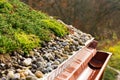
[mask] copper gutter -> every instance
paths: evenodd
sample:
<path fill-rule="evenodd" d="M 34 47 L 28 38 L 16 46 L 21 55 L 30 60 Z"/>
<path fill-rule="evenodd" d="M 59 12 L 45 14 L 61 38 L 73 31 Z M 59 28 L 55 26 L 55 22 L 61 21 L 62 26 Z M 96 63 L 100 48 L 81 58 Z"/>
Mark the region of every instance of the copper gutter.
<path fill-rule="evenodd" d="M 111 53 L 107 52 L 98 51 L 96 50 L 97 42 L 93 39 L 91 40 L 87 43 L 86 44 L 85 46 L 73 55 L 70 57 L 60 65 L 59 65 L 57 69 L 56 69 L 46 76 L 43 80 L 100 80 L 102 79 L 102 75 L 107 64 L 111 56 Z"/>

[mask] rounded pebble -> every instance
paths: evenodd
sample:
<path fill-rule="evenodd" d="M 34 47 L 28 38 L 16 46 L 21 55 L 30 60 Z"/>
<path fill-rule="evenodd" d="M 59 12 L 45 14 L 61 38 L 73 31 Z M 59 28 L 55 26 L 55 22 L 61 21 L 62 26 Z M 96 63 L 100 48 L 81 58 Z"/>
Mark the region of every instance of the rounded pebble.
<path fill-rule="evenodd" d="M 43 77 L 43 73 L 40 71 L 36 71 L 35 74 L 37 78 L 42 78 Z"/>

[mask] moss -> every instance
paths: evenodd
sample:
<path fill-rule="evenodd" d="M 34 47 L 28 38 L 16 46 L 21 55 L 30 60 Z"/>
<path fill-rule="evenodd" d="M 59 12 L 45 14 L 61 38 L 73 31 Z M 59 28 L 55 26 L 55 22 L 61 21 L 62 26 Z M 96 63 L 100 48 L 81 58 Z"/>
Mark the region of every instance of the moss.
<path fill-rule="evenodd" d="M 13 6 L 6 0 L 0 0 L 0 13 L 5 13 L 11 11 L 13 8 Z"/>
<path fill-rule="evenodd" d="M 15 41 L 10 38 L 3 36 L 0 35 L 0 53 L 8 53 L 18 48 L 17 47 L 17 46 Z"/>
<path fill-rule="evenodd" d="M 49 29 L 54 32 L 54 34 L 60 37 L 65 36 L 63 35 L 68 34 L 67 28 L 62 24 L 61 24 L 55 20 L 45 19 L 40 21 L 42 22 L 41 23 L 42 27 L 46 28 L 44 29 Z"/>
<path fill-rule="evenodd" d="M 26 52 L 32 50 L 34 48 L 39 46 L 40 40 L 38 37 L 32 34 L 27 34 L 23 32 L 19 32 L 21 33 L 15 33 L 15 39 L 17 40 L 18 44 L 21 48 L 23 50 Z"/>
<path fill-rule="evenodd" d="M 54 38 L 55 35 L 61 37 L 66 35 L 67 34 L 68 34 L 67 28 L 62 24 L 58 22 L 54 19 L 51 19 L 48 15 L 43 13 L 40 11 L 38 11 L 34 10 L 25 4 L 21 2 L 18 0 L 0 0 L 0 35 L 2 36 L 1 41 L 3 41 L 3 44 L 1 42 L 1 46 L 0 53 L 8 53 L 15 50 L 20 49 L 26 52 L 27 52 L 33 48 L 39 47 L 42 43 L 42 42 L 49 41 Z M 4 37 L 6 42 L 4 42 Z M 13 48 L 9 46 L 14 46 Z"/>

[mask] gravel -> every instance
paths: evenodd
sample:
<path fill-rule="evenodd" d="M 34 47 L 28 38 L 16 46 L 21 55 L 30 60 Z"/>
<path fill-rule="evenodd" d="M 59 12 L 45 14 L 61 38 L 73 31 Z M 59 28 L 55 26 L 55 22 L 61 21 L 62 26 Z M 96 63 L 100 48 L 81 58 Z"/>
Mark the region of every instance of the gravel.
<path fill-rule="evenodd" d="M 38 49 L 33 49 L 33 51 L 29 51 L 31 52 L 27 55 L 23 55 L 23 53 L 13 52 L 11 55 L 11 62 L 9 63 L 4 63 L 0 62 L 0 80 L 23 80 L 21 79 L 28 80 L 38 80 L 36 79 L 44 77 L 45 74 L 49 73 L 55 69 L 64 61 L 71 55 L 74 54 L 73 52 L 77 51 L 83 47 L 88 40 L 92 39 L 92 36 L 88 34 L 84 33 L 79 30 L 78 30 L 75 28 L 71 27 L 72 30 L 74 30 L 74 34 L 66 35 L 65 37 L 61 38 L 57 37 L 49 42 L 45 43 L 43 43 L 42 48 Z"/>

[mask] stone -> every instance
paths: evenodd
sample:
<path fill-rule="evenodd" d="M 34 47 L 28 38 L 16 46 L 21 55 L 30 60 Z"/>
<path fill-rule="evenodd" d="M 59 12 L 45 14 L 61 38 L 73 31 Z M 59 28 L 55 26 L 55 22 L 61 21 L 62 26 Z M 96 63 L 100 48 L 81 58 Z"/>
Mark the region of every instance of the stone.
<path fill-rule="evenodd" d="M 67 51 L 63 51 L 63 54 L 69 54 L 69 52 Z"/>
<path fill-rule="evenodd" d="M 79 45 L 79 42 L 77 41 L 73 41 L 73 44 L 77 46 Z"/>
<path fill-rule="evenodd" d="M 68 45 L 64 47 L 65 52 L 66 51 L 69 51 L 69 45 Z"/>
<path fill-rule="evenodd" d="M 6 65 L 4 63 L 0 63 L 0 66 L 4 67 Z"/>
<path fill-rule="evenodd" d="M 39 52 L 35 52 L 35 55 L 39 56 L 41 54 Z"/>
<path fill-rule="evenodd" d="M 53 46 L 57 44 L 55 41 L 52 41 L 52 44 Z"/>
<path fill-rule="evenodd" d="M 40 71 L 36 71 L 35 74 L 37 78 L 42 78 L 43 77 L 43 73 Z"/>
<path fill-rule="evenodd" d="M 34 51 L 30 51 L 29 54 L 30 56 L 34 56 L 35 52 Z"/>
<path fill-rule="evenodd" d="M 34 49 L 35 52 L 37 52 L 37 49 Z"/>
<path fill-rule="evenodd" d="M 7 80 L 6 77 L 2 77 L 0 80 Z"/>
<path fill-rule="evenodd" d="M 27 75 L 26 80 L 33 80 L 32 77 L 33 76 L 28 76 Z"/>
<path fill-rule="evenodd" d="M 32 61 L 32 59 L 30 58 L 26 58 L 23 62 L 24 65 L 27 66 L 31 65 Z"/>
<path fill-rule="evenodd" d="M 19 59 L 15 62 L 17 62 L 16 65 L 17 63 L 20 64 L 22 63 L 20 59 Z"/>
<path fill-rule="evenodd" d="M 0 70 L 0 79 L 2 76 L 2 74 Z"/>
<path fill-rule="evenodd" d="M 21 74 L 17 73 L 14 75 L 14 79 L 20 79 L 20 75 Z"/>
<path fill-rule="evenodd" d="M 33 73 L 37 72 L 35 71 L 37 70 L 32 68 L 31 71 Z M 38 69 L 38 68 L 37 67 L 37 69 Z"/>
<path fill-rule="evenodd" d="M 63 62 L 62 59 L 58 59 L 56 60 L 60 62 L 58 63 L 62 63 Z"/>
<path fill-rule="evenodd" d="M 61 45 L 64 46 L 68 45 L 68 42 L 62 42 Z"/>
<path fill-rule="evenodd" d="M 3 70 L 5 69 L 5 64 L 4 63 L 0 63 L 0 69 L 4 69 Z"/>
<path fill-rule="evenodd" d="M 33 76 L 28 76 L 27 75 L 26 80 L 37 80 L 37 78 Z"/>
<path fill-rule="evenodd" d="M 59 61 L 55 60 L 53 64 L 55 65 L 59 65 L 61 63 Z"/>
<path fill-rule="evenodd" d="M 49 61 L 47 64 L 47 67 L 50 67 L 51 65 L 51 63 Z"/>
<path fill-rule="evenodd" d="M 37 67 L 42 67 L 42 69 L 45 65 L 45 63 L 43 62 L 38 62 L 36 63 Z"/>
<path fill-rule="evenodd" d="M 58 49 L 60 49 L 60 46 L 57 44 L 54 46 Z"/>
<path fill-rule="evenodd" d="M 50 48 L 52 49 L 51 50 L 53 51 L 57 49 L 55 46 Z"/>
<path fill-rule="evenodd" d="M 53 42 L 48 42 L 48 46 L 49 44 L 51 47 L 52 43 Z"/>
<path fill-rule="evenodd" d="M 44 68 L 40 71 L 43 71 L 41 72 L 45 74 L 49 72 L 46 68 Z"/>
<path fill-rule="evenodd" d="M 47 71 L 50 72 L 53 70 L 51 67 L 47 67 Z"/>
<path fill-rule="evenodd" d="M 23 79 L 27 78 L 26 77 L 24 73 L 25 72 L 21 72 L 20 74 L 20 78 Z"/>
<path fill-rule="evenodd" d="M 47 52 L 52 52 L 52 49 L 48 49 Z"/>
<path fill-rule="evenodd" d="M 43 57 L 41 56 L 40 55 L 37 59 L 37 61 L 44 61 Z"/>
<path fill-rule="evenodd" d="M 55 54 L 55 58 L 60 58 L 61 59 L 62 58 L 60 54 Z"/>
<path fill-rule="evenodd" d="M 54 58 L 51 53 L 46 53 L 48 54 L 44 54 L 43 57 L 43 58 L 47 60 L 47 59 L 52 60 L 54 60 Z"/>
<path fill-rule="evenodd" d="M 70 45 L 70 47 L 69 47 L 71 51 L 71 52 L 75 50 L 76 47 L 74 45 Z"/>
<path fill-rule="evenodd" d="M 59 65 L 52 65 L 52 69 L 56 69 L 58 66 Z"/>
<path fill-rule="evenodd" d="M 26 76 L 26 74 L 32 76 L 36 76 L 30 71 L 32 70 L 26 69 L 24 73 Z"/>
<path fill-rule="evenodd" d="M 9 78 L 7 79 L 13 79 L 15 75 L 14 76 L 14 71 L 10 70 L 12 71 L 8 71 L 7 77 Z"/>
<path fill-rule="evenodd" d="M 33 57 L 32 60 L 35 61 L 37 60 L 36 57 Z"/>
<path fill-rule="evenodd" d="M 74 53 L 70 52 L 69 53 L 68 55 L 72 55 Z"/>
<path fill-rule="evenodd" d="M 37 69 L 37 65 L 36 64 L 32 64 L 32 68 Z"/>

